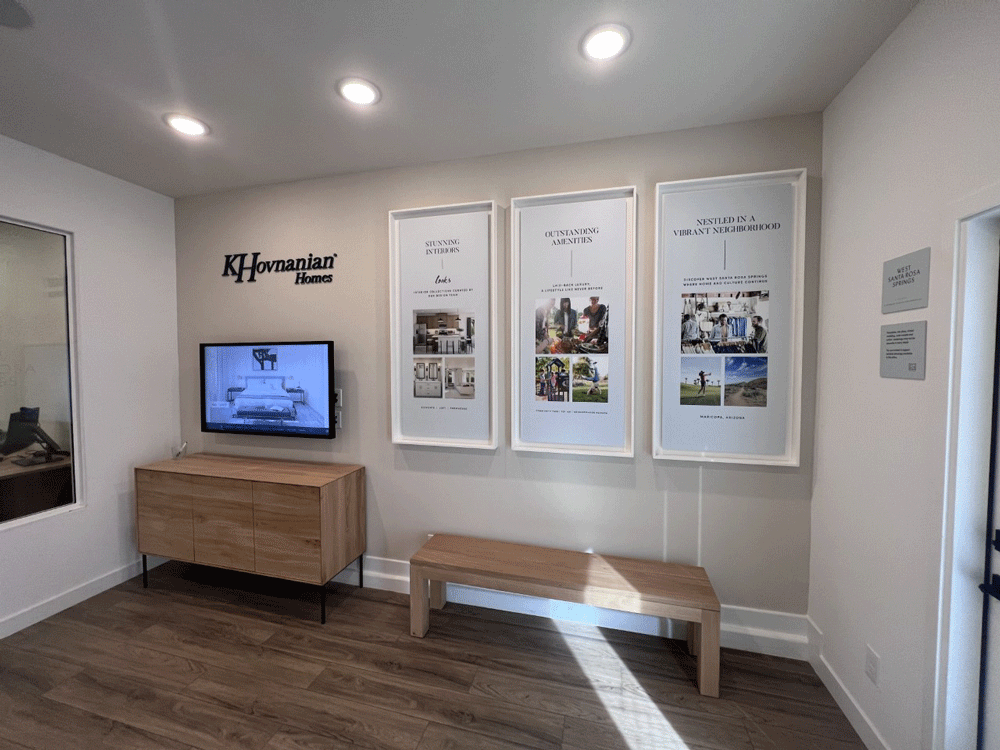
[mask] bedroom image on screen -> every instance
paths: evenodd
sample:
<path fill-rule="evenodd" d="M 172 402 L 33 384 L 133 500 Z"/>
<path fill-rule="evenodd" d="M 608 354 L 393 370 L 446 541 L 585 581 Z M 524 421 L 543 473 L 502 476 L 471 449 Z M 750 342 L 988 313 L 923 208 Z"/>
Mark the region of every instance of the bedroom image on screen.
<path fill-rule="evenodd" d="M 281 342 L 277 343 L 224 344 L 201 344 L 202 431 L 209 432 L 328 438 L 336 436 L 332 418 L 334 385 L 333 368 L 333 342 Z"/>

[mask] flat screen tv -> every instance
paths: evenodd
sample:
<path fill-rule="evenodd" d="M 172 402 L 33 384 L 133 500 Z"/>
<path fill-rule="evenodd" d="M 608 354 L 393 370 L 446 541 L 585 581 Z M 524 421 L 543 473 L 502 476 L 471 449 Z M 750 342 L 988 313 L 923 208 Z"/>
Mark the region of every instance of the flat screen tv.
<path fill-rule="evenodd" d="M 200 345 L 202 432 L 321 438 L 335 438 L 334 342 L 330 341 L 301 342 L 205 343 Z"/>

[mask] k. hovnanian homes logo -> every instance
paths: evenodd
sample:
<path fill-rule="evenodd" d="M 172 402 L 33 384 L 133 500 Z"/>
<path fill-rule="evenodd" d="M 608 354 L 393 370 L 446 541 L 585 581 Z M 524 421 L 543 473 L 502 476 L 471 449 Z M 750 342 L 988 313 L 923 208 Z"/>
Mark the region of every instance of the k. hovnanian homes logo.
<path fill-rule="evenodd" d="M 306 257 L 272 260 L 259 260 L 260 252 L 255 252 L 251 254 L 245 253 L 225 255 L 223 277 L 235 276 L 234 283 L 254 283 L 258 274 L 289 272 L 296 272 L 294 284 L 328 283 L 332 282 L 333 274 L 313 274 L 309 272 L 333 269 L 338 254 L 322 256 L 310 254 Z"/>

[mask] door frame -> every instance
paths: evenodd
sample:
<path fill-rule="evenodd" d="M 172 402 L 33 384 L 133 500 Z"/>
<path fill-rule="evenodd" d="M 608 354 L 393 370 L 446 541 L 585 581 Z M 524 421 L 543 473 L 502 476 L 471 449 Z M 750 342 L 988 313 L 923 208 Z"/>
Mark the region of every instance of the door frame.
<path fill-rule="evenodd" d="M 995 343 L 992 333 L 998 301 L 997 270 L 1000 263 L 1000 249 L 995 242 L 990 248 L 983 240 L 990 234 L 983 228 L 997 222 L 992 234 L 1000 236 L 1000 184 L 995 184 L 947 205 L 943 213 L 942 248 L 954 248 L 952 276 L 952 318 L 949 369 L 945 483 L 943 503 L 936 633 L 928 702 L 931 710 L 925 713 L 933 750 L 975 746 L 977 720 L 982 612 L 982 595 L 977 586 L 982 580 L 985 504 L 976 511 L 961 502 L 967 497 L 985 497 L 988 491 Z M 974 329 L 985 313 L 991 335 L 985 337 Z M 972 560 L 978 577 L 972 585 L 964 578 Z"/>

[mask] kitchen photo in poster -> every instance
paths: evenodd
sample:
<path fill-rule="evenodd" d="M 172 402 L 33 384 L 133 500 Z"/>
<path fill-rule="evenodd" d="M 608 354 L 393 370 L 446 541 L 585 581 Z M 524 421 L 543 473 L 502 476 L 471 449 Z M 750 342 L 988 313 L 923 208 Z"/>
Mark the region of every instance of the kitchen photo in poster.
<path fill-rule="evenodd" d="M 512 203 L 512 271 L 514 304 L 512 374 L 512 445 L 514 449 L 623 456 L 632 454 L 632 377 L 633 369 L 635 188 L 617 188 L 580 193 L 515 199 Z"/>
<path fill-rule="evenodd" d="M 473 354 L 475 347 L 475 312 L 455 309 L 431 309 L 429 310 L 414 310 L 413 315 L 413 354 Z"/>

